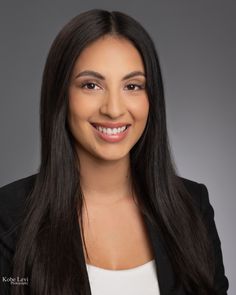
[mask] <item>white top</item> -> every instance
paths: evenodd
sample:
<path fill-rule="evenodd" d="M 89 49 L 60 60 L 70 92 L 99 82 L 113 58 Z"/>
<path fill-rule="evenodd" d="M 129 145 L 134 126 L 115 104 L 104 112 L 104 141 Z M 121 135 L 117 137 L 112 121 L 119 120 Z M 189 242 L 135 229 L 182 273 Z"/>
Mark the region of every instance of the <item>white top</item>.
<path fill-rule="evenodd" d="M 155 268 L 155 261 L 154 259 L 144 264 L 134 268 L 122 270 L 113 270 L 101 268 L 93 265 L 86 264 L 92 295 L 145 295 L 160 295 L 160 294 L 157 276 Z"/>

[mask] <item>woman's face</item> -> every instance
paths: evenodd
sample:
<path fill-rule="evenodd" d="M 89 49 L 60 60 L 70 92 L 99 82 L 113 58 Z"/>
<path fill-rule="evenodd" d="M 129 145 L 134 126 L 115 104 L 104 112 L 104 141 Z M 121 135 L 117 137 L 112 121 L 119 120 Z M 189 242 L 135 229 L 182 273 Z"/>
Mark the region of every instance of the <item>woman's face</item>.
<path fill-rule="evenodd" d="M 79 156 L 86 155 L 105 160 L 116 160 L 128 157 L 131 149 L 136 143 L 142 134 L 144 130 L 147 120 L 149 108 L 149 104 L 145 86 L 145 77 L 144 66 L 140 54 L 130 41 L 126 39 L 106 35 L 92 43 L 82 51 L 75 64 L 72 74 L 69 89 L 69 105 L 68 120 L 70 129 L 75 139 L 77 151 Z"/>

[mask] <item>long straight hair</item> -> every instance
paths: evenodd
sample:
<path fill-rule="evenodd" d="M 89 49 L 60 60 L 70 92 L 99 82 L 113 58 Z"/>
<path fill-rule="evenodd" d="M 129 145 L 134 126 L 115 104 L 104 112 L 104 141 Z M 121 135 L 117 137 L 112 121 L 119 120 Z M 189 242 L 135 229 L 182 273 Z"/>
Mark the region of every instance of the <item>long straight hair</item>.
<path fill-rule="evenodd" d="M 82 217 L 83 195 L 80 183 L 79 163 L 75 148 L 75 143 L 67 123 L 68 103 L 68 89 L 70 79 L 75 62 L 84 48 L 102 36 L 111 35 L 126 38 L 136 47 L 140 54 L 144 63 L 147 80 L 146 88 L 150 105 L 147 123 L 144 131 L 140 139 L 130 151 L 132 183 L 141 210 L 153 225 L 162 235 L 167 246 L 167 250 L 177 277 L 177 284 L 182 284 L 189 293 L 197 290 L 198 294 L 213 294 L 214 263 L 205 227 L 198 213 L 179 178 L 173 163 L 168 141 L 163 84 L 158 58 L 154 44 L 148 33 L 136 20 L 121 12 L 93 9 L 77 16 L 64 26 L 55 39 L 51 47 L 47 58 L 42 81 L 40 110 L 41 142 L 41 163 L 35 182 L 33 190 L 27 199 L 24 219 L 21 225 L 14 258 L 14 276 L 29 277 L 29 286 L 13 286 L 12 295 L 34 294 L 43 295 L 55 294 L 60 295 L 89 294 L 90 290 L 83 251 L 83 228 Z M 82 228 L 82 237 L 80 233 L 80 224 Z"/>

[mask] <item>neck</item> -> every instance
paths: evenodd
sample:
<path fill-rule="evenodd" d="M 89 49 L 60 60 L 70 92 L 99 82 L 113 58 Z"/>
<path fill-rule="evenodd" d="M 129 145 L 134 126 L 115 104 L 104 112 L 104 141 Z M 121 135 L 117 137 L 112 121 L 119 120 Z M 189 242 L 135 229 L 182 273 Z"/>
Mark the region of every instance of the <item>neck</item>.
<path fill-rule="evenodd" d="M 80 169 L 80 181 L 82 189 L 85 199 L 86 203 L 102 205 L 111 204 L 130 198 L 132 191 L 131 187 L 130 164 L 130 160 L 129 155 L 121 159 L 114 161 L 106 161 L 81 154 L 79 155 Z"/>

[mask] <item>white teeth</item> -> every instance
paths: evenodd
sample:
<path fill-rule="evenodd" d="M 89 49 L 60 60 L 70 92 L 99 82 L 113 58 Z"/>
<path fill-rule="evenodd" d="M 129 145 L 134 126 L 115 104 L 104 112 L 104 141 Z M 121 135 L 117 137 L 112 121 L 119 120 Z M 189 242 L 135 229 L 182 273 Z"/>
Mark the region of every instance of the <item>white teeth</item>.
<path fill-rule="evenodd" d="M 100 126 L 96 126 L 96 129 L 103 133 L 110 135 L 114 135 L 119 133 L 124 132 L 124 129 L 125 131 L 127 126 L 120 127 L 116 128 L 105 128 Z"/>

